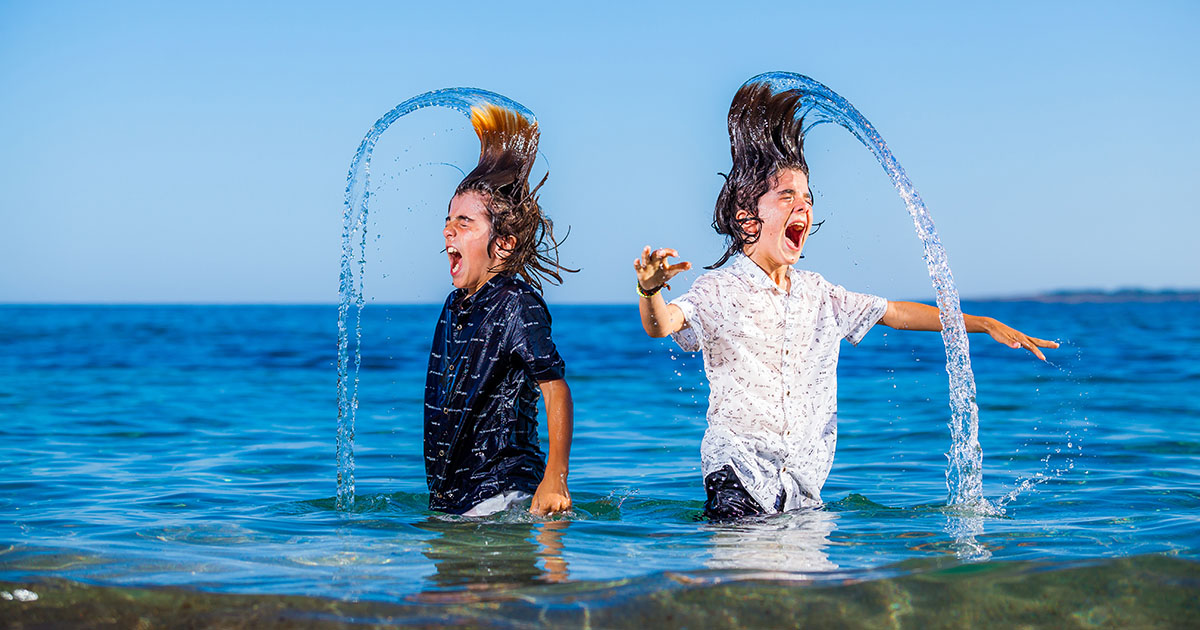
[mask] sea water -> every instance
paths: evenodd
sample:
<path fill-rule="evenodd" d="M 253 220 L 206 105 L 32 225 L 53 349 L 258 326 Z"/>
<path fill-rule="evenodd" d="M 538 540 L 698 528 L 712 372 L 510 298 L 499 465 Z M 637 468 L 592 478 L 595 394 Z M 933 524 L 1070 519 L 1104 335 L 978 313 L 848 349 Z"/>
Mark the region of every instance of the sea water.
<path fill-rule="evenodd" d="M 0 317 L 0 621 L 57 624 L 100 619 L 122 628 L 150 621 L 226 626 L 318 625 L 348 619 L 421 625 L 656 627 L 660 625 L 767 626 L 827 623 L 834 626 L 1040 625 L 1050 627 L 1185 625 L 1196 618 L 1200 540 L 1200 359 L 1200 304 L 965 302 L 965 311 L 994 316 L 1030 333 L 1064 342 L 1046 364 L 978 335 L 971 338 L 985 459 L 982 493 L 1004 513 L 979 519 L 973 540 L 991 555 L 986 563 L 961 560 L 946 498 L 945 352 L 939 335 L 874 328 L 859 347 L 843 347 L 839 370 L 839 443 L 822 508 L 725 525 L 703 522 L 699 449 L 708 397 L 700 358 L 642 333 L 635 304 L 551 307 L 555 335 L 577 403 L 570 481 L 575 511 L 545 521 L 517 511 L 475 520 L 428 513 L 422 458 L 422 387 L 437 306 L 367 305 L 362 326 L 391 340 L 364 347 L 356 443 L 358 492 L 352 510 L 336 510 L 336 459 L 329 411 L 335 400 L 334 306 L 3 306 Z"/>

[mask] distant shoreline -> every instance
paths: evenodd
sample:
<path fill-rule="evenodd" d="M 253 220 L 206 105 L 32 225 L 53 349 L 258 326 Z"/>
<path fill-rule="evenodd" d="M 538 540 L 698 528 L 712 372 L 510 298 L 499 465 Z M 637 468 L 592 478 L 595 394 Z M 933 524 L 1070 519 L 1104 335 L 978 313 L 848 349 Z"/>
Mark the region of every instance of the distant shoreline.
<path fill-rule="evenodd" d="M 1029 302 L 1053 304 L 1149 303 L 1189 303 L 1200 302 L 1200 289 L 1170 289 L 1156 290 L 1138 289 L 1090 290 L 1062 290 L 1022 296 L 963 296 L 961 302 Z M 0 307 L 110 307 L 114 308 L 147 307 L 214 307 L 218 308 L 263 307 L 308 307 L 335 308 L 339 305 L 335 302 L 147 302 L 0 302 Z M 554 301 L 551 306 L 636 306 L 636 302 L 596 302 Z M 372 303 L 368 308 L 401 307 L 441 307 L 441 301 L 425 303 Z M 934 303 L 927 298 L 909 298 L 926 303 Z"/>
<path fill-rule="evenodd" d="M 1200 290 L 1181 290 L 1171 289 L 1157 290 L 1135 289 L 1119 289 L 1110 291 L 1098 290 L 1063 290 L 1026 296 L 1010 296 L 975 299 L 964 298 L 965 301 L 1010 302 L 1034 302 L 1060 304 L 1130 303 L 1161 303 L 1200 302 Z"/>

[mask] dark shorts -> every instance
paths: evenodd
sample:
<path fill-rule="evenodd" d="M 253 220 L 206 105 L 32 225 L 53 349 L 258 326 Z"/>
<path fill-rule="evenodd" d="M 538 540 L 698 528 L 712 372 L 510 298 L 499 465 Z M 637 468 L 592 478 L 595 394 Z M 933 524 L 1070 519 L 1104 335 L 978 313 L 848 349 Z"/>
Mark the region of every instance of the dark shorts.
<path fill-rule="evenodd" d="M 762 506 L 746 491 L 731 465 L 725 465 L 721 469 L 707 475 L 704 482 L 707 496 L 703 515 L 710 520 L 719 521 L 733 520 L 766 513 Z M 773 507 L 776 512 L 782 511 L 785 501 L 785 496 L 781 491 Z"/>

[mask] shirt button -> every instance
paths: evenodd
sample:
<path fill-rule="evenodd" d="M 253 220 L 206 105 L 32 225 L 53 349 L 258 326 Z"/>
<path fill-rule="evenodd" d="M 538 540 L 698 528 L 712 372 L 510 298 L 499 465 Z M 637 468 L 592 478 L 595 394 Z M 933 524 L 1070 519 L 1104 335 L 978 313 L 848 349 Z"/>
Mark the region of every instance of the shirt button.
<path fill-rule="evenodd" d="M 453 372 L 455 368 L 455 366 L 456 365 L 452 364 L 448 366 L 447 371 L 449 372 Z"/>
<path fill-rule="evenodd" d="M 463 327 L 461 324 L 459 324 L 455 326 L 456 330 L 461 331 Z"/>
<path fill-rule="evenodd" d="M 445 456 L 445 452 L 444 450 L 440 450 L 439 452 L 439 456 Z"/>

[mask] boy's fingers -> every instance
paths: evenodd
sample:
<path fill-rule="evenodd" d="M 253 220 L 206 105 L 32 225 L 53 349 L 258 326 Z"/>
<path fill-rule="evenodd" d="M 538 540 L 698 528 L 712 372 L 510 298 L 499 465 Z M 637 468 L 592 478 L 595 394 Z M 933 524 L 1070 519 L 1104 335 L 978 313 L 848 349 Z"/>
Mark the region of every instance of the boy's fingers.
<path fill-rule="evenodd" d="M 1014 346 L 1015 347 L 1019 346 L 1025 348 L 1042 361 L 1046 360 L 1043 353 L 1039 349 L 1034 341 L 1034 339 L 1024 335 Z"/>
<path fill-rule="evenodd" d="M 535 515 L 540 516 L 546 516 L 556 513 L 568 511 L 571 507 L 570 499 L 560 498 L 547 500 L 543 502 L 536 502 L 531 505 L 530 512 Z"/>

